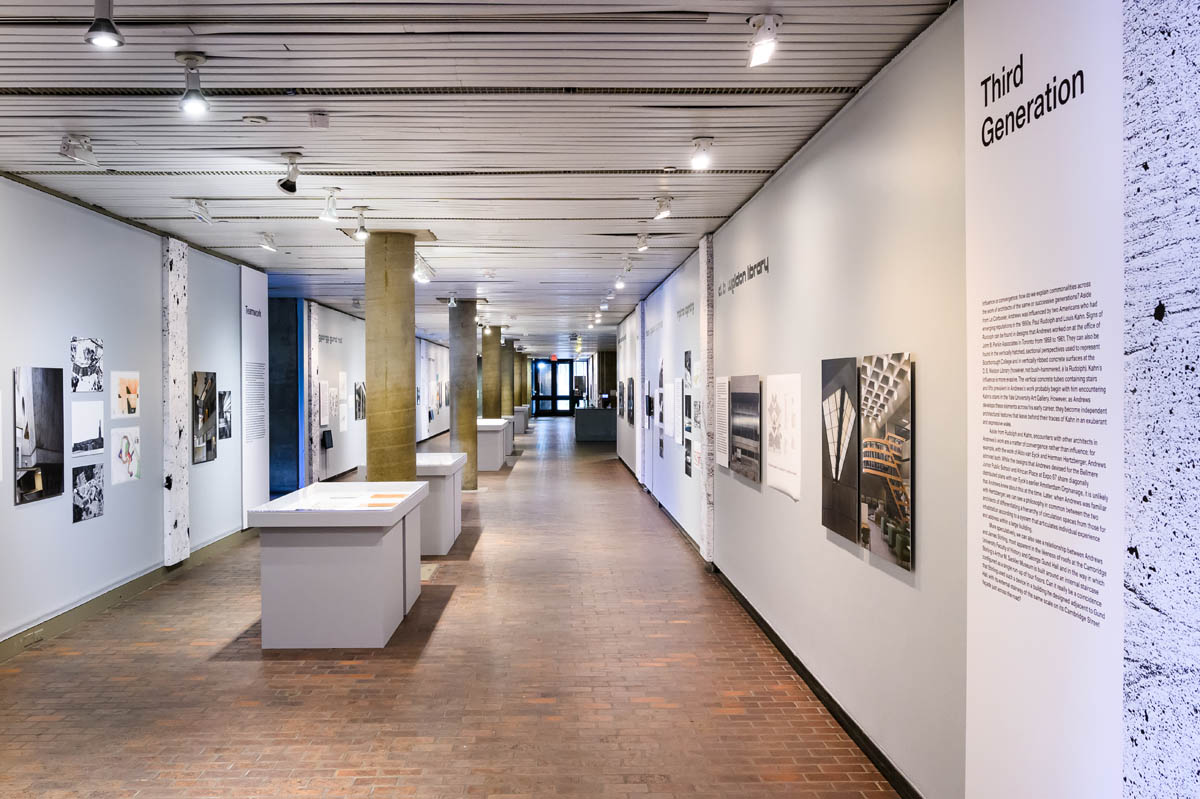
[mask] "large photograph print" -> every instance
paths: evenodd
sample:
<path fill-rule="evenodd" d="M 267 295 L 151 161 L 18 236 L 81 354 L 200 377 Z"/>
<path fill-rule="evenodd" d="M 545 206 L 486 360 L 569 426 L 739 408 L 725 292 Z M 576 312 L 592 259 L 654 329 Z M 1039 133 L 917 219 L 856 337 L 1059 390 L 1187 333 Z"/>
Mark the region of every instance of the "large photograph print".
<path fill-rule="evenodd" d="M 859 516 L 859 454 L 858 363 L 856 357 L 822 360 L 822 467 L 821 471 L 822 523 L 824 527 L 856 543 L 860 543 Z"/>
<path fill-rule="evenodd" d="M 860 500 L 863 517 L 861 522 L 871 553 L 905 569 L 913 569 L 913 416 L 912 412 L 913 380 L 912 363 L 908 352 L 862 357 L 859 368 L 861 423 L 861 467 Z"/>
<path fill-rule="evenodd" d="M 217 393 L 215 372 L 193 372 L 192 411 L 192 464 L 200 464 L 214 460 L 216 456 L 217 442 Z"/>
<path fill-rule="evenodd" d="M 63 369 L 17 367 L 13 371 L 15 486 L 15 504 L 20 505 L 60 495 L 64 492 L 64 436 Z"/>
<path fill-rule="evenodd" d="M 756 483 L 761 482 L 761 396 L 760 377 L 757 375 L 730 377 L 729 429 L 730 433 L 729 469 L 734 472 Z"/>

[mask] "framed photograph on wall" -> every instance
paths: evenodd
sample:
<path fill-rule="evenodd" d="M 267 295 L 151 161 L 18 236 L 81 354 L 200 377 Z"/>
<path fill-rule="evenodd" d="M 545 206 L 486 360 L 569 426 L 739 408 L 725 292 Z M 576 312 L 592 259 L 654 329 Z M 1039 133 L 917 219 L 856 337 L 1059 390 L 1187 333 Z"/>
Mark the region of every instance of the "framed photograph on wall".
<path fill-rule="evenodd" d="M 859 514 L 859 454 L 858 363 L 855 357 L 822 360 L 821 408 L 822 418 L 821 452 L 821 471 L 822 523 L 824 527 L 851 541 L 860 543 Z"/>
<path fill-rule="evenodd" d="M 64 491 L 64 433 L 63 370 L 55 368 L 19 367 L 13 370 L 14 476 L 14 504 L 21 505 L 62 495 Z"/>
<path fill-rule="evenodd" d="M 914 517 L 913 470 L 914 433 L 913 416 L 913 364 L 908 352 L 861 357 L 858 365 L 861 443 L 861 462 L 859 488 L 861 523 L 865 545 L 875 555 L 904 569 L 913 570 Z"/>
<path fill-rule="evenodd" d="M 758 375 L 731 377 L 729 383 L 729 467 L 731 471 L 756 483 L 761 482 L 761 381 Z"/>
<path fill-rule="evenodd" d="M 199 464 L 211 461 L 216 459 L 218 424 L 216 376 L 214 372 L 193 372 L 192 409 L 192 464 Z"/>

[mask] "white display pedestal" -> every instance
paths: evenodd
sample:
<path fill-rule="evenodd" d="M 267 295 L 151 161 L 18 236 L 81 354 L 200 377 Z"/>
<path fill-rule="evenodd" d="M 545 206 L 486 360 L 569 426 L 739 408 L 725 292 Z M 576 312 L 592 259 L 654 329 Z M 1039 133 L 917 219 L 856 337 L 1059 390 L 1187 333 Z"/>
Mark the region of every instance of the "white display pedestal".
<path fill-rule="evenodd" d="M 416 476 L 429 483 L 429 498 L 421 505 L 421 555 L 447 555 L 462 529 L 462 473 L 467 461 L 467 453 L 416 453 Z"/>
<path fill-rule="evenodd" d="M 511 429 L 511 423 L 502 419 L 488 419 L 478 418 L 477 423 L 477 440 L 478 444 L 477 459 L 477 471 L 498 471 L 504 467 L 508 437 L 505 429 Z"/>
<path fill-rule="evenodd" d="M 515 417 L 512 415 L 506 415 L 501 418 L 510 424 L 505 430 L 506 444 L 505 454 L 509 455 L 513 453 L 515 449 Z"/>
<path fill-rule="evenodd" d="M 249 524 L 260 528 L 261 546 L 262 644 L 263 649 L 312 648 L 383 648 L 420 594 L 421 505 L 430 492 L 425 482 L 361 483 L 317 483 L 248 511 Z"/>
<path fill-rule="evenodd" d="M 525 405 L 514 407 L 514 431 L 515 435 L 523 435 L 528 432 L 529 414 L 529 407 Z"/>

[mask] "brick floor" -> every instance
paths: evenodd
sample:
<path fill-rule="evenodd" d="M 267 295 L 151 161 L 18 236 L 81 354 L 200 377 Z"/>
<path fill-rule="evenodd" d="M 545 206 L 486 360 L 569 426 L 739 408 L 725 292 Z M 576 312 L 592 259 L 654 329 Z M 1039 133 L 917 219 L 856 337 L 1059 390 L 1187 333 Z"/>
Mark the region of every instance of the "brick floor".
<path fill-rule="evenodd" d="M 464 533 L 387 649 L 264 653 L 259 649 L 258 543 L 237 548 L 0 665 L 0 795 L 7 797 L 630 797 L 637 799 L 732 797 L 804 797 L 808 799 L 881 799 L 896 795 L 727 592 L 702 569 L 698 559 L 610 451 L 572 445 L 570 420 L 545 420 L 517 443 L 524 451 L 514 468 L 480 477 L 486 492 L 466 496 Z"/>

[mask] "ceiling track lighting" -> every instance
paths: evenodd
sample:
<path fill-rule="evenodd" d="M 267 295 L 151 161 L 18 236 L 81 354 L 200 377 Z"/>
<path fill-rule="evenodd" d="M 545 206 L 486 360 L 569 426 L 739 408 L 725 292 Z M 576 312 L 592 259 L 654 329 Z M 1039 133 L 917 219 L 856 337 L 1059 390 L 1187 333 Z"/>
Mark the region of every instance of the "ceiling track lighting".
<path fill-rule="evenodd" d="M 371 236 L 365 225 L 365 212 L 369 208 L 366 206 L 354 206 L 353 210 L 357 213 L 357 225 L 353 236 L 357 241 L 364 242 Z"/>
<path fill-rule="evenodd" d="M 671 209 L 672 197 L 668 196 L 660 196 L 655 198 L 656 206 L 656 212 L 653 220 L 660 220 L 671 216 Z"/>
<path fill-rule="evenodd" d="M 420 253 L 414 253 L 415 257 L 415 262 L 413 272 L 413 280 L 422 284 L 427 284 L 436 276 L 436 272 L 428 263 Z"/>
<path fill-rule="evenodd" d="M 175 55 L 176 61 L 184 65 L 185 71 L 185 90 L 179 101 L 179 108 L 188 116 L 197 117 L 205 115 L 210 109 L 210 105 L 201 87 L 199 69 L 207 60 L 205 54 L 198 52 L 177 52 Z"/>
<path fill-rule="evenodd" d="M 649 247 L 649 235 L 646 231 L 638 232 L 635 247 L 638 252 L 645 252 Z"/>
<path fill-rule="evenodd" d="M 338 187 L 325 187 L 326 196 L 323 210 L 319 216 L 319 220 L 336 224 L 339 220 L 336 203 L 336 198 L 337 194 L 341 189 Z"/>
<path fill-rule="evenodd" d="M 90 138 L 86 136 L 77 136 L 66 134 L 61 138 L 59 154 L 64 158 L 97 168 L 101 167 L 94 153 Z"/>
<path fill-rule="evenodd" d="M 692 140 L 693 148 L 693 152 L 691 160 L 691 168 L 695 171 L 702 171 L 706 170 L 711 166 L 712 158 L 712 149 L 714 141 L 713 137 L 697 137 Z"/>
<path fill-rule="evenodd" d="M 614 286 L 615 290 L 623 290 L 625 287 L 625 282 L 622 276 L 618 276 L 615 281 Z"/>
<path fill-rule="evenodd" d="M 615 299 L 615 292 L 611 290 L 610 290 L 606 296 L 606 300 L 611 300 Z"/>
<path fill-rule="evenodd" d="M 188 206 L 188 212 L 195 221 L 210 225 L 213 225 L 213 218 L 207 204 L 203 200 L 195 199 L 190 199 Z"/>
<path fill-rule="evenodd" d="M 747 66 L 751 68 L 766 64 L 772 57 L 776 49 L 778 29 L 782 26 L 782 17 L 775 14 L 760 14 L 749 18 L 748 23 L 754 32 L 747 45 L 750 51 Z"/>
<path fill-rule="evenodd" d="M 451 292 L 447 304 L 448 308 L 456 308 L 457 306 L 456 293 Z"/>
<path fill-rule="evenodd" d="M 272 253 L 277 252 L 273 235 L 268 233 L 261 233 L 259 239 L 258 246 L 265 250 Z"/>
<path fill-rule="evenodd" d="M 296 194 L 298 186 L 298 181 L 300 174 L 300 168 L 298 162 L 302 154 L 298 152 L 285 152 L 281 154 L 286 160 L 288 164 L 288 169 L 285 177 L 277 181 L 276 185 L 282 193 L 291 196 Z"/>
<path fill-rule="evenodd" d="M 99 49 L 114 49 L 125 45 L 125 39 L 113 21 L 113 0 L 95 0 L 93 22 L 85 34 L 83 41 Z"/>

